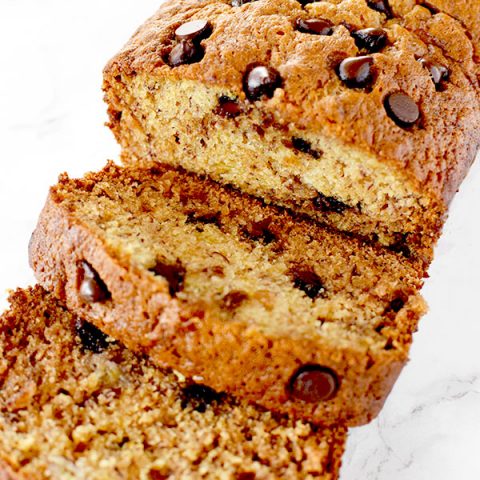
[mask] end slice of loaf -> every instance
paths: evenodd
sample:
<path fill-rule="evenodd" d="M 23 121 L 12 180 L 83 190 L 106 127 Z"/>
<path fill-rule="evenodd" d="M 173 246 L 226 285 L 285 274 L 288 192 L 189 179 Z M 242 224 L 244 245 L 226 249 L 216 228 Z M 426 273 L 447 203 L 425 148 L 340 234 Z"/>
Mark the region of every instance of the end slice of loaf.
<path fill-rule="evenodd" d="M 431 258 L 431 249 L 440 232 L 448 205 L 474 159 L 480 143 L 480 110 L 478 52 L 479 2 L 393 0 L 378 2 L 359 0 L 331 0 L 315 2 L 264 0 L 247 2 L 208 0 L 168 0 L 140 29 L 105 69 L 104 86 L 113 132 L 123 148 L 123 161 L 129 165 L 149 166 L 159 162 L 181 166 L 273 202 L 303 212 L 338 229 L 353 232 L 409 255 L 423 258 L 427 264 Z M 190 32 L 190 39 L 183 38 L 192 21 L 209 22 L 204 30 Z M 187 51 L 196 53 L 186 61 Z M 186 55 L 177 55 L 183 47 Z"/>
<path fill-rule="evenodd" d="M 401 255 L 367 245 L 360 240 L 324 229 L 313 223 L 211 182 L 171 168 L 146 170 L 122 169 L 110 163 L 104 170 L 76 181 L 63 176 L 58 185 L 52 188 L 30 246 L 30 262 L 41 285 L 53 292 L 73 311 L 134 350 L 148 354 L 158 365 L 171 367 L 219 391 L 226 391 L 275 411 L 326 425 L 342 422 L 352 425 L 368 422 L 378 412 L 407 359 L 412 337 L 426 305 L 418 293 L 422 284 L 421 271 Z"/>
<path fill-rule="evenodd" d="M 12 480 L 82 480 L 235 479 L 320 478 L 326 480 L 337 480 L 345 439 L 345 428 L 319 429 L 304 423 L 278 418 L 202 386 L 185 383 L 183 377 L 157 369 L 144 357 L 135 355 L 74 315 L 41 288 L 15 291 L 10 298 L 11 308 L 0 319 L 0 478 Z"/>

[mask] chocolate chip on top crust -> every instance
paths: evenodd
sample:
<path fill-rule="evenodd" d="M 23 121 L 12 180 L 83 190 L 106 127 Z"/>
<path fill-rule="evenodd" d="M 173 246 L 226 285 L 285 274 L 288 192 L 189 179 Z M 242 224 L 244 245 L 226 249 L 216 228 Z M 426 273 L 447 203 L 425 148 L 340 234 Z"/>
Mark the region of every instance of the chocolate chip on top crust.
<path fill-rule="evenodd" d="M 204 50 L 200 43 L 204 39 L 211 35 L 212 31 L 212 27 L 209 21 L 205 20 L 193 20 L 180 25 L 175 32 L 175 36 L 178 42 L 172 49 L 168 55 L 167 62 L 171 67 L 176 67 L 185 64 L 191 64 L 201 61 L 204 55 Z"/>
<path fill-rule="evenodd" d="M 176 295 L 180 291 L 183 289 L 183 285 L 186 273 L 186 270 L 183 265 L 179 262 L 173 264 L 169 264 L 162 261 L 158 260 L 155 266 L 149 270 L 156 275 L 165 278 L 168 283 L 169 287 L 169 292 L 172 297 Z"/>
<path fill-rule="evenodd" d="M 221 96 L 219 99 L 218 105 L 215 110 L 215 113 L 225 118 L 234 118 L 240 115 L 243 111 L 241 106 L 237 100 L 233 98 L 226 96 Z"/>
<path fill-rule="evenodd" d="M 198 62 L 203 58 L 204 53 L 203 49 L 200 45 L 188 40 L 180 42 L 172 48 L 168 56 L 168 64 L 172 67 L 176 67 L 185 64 L 190 64 Z"/>
<path fill-rule="evenodd" d="M 306 402 L 313 403 L 329 400 L 333 398 L 337 392 L 339 386 L 337 376 L 333 370 L 319 365 L 307 365 L 302 367 L 292 376 L 289 387 L 291 395 L 295 398 Z"/>
<path fill-rule="evenodd" d="M 200 384 L 190 384 L 183 388 L 181 395 L 181 404 L 182 408 L 186 408 L 189 406 L 199 413 L 205 413 L 208 407 L 214 403 L 218 403 L 222 401 L 225 395 L 218 393 L 210 387 Z"/>
<path fill-rule="evenodd" d="M 243 85 L 244 91 L 248 99 L 252 101 L 258 100 L 263 97 L 272 98 L 276 89 L 281 87 L 283 83 L 280 73 L 271 67 L 257 64 L 253 64 L 248 67 L 243 80 Z"/>
<path fill-rule="evenodd" d="M 207 20 L 193 20 L 183 24 L 176 29 L 175 34 L 178 40 L 192 40 L 199 41 L 203 39 L 208 37 L 211 33 L 212 29 L 210 22 Z"/>
<path fill-rule="evenodd" d="M 367 5 L 372 9 L 381 13 L 385 14 L 389 19 L 393 17 L 393 13 L 388 0 L 367 0 Z"/>
<path fill-rule="evenodd" d="M 380 28 L 368 28 L 366 29 L 358 30 L 351 33 L 352 37 L 353 37 L 358 48 L 365 50 L 370 53 L 375 53 L 380 51 L 386 46 L 388 37 L 387 33 L 384 29 Z"/>
<path fill-rule="evenodd" d="M 372 57 L 368 56 L 363 56 L 359 57 L 350 57 L 343 60 L 338 67 L 338 75 L 348 88 L 364 88 L 371 84 L 373 80 L 373 69 L 372 69 L 374 62 Z"/>
<path fill-rule="evenodd" d="M 100 353 L 108 348 L 109 344 L 108 340 L 108 336 L 106 335 L 93 325 L 81 319 L 77 319 L 75 322 L 75 326 L 76 332 L 82 344 L 83 348 L 90 351 L 94 353 Z"/>
<path fill-rule="evenodd" d="M 318 35 L 332 35 L 333 31 L 334 24 L 330 21 L 326 19 L 319 18 L 317 19 L 297 19 L 295 23 L 295 27 L 299 32 Z"/>
<path fill-rule="evenodd" d="M 422 57 L 419 61 L 430 73 L 432 79 L 437 89 L 441 89 L 443 82 L 448 80 L 450 75 L 449 69 L 447 67 L 436 62 L 430 61 Z"/>
<path fill-rule="evenodd" d="M 405 93 L 401 92 L 397 92 L 388 96 L 385 101 L 385 109 L 390 118 L 399 126 L 403 128 L 407 128 L 412 126 L 420 119 L 420 109 L 413 99 Z"/>
<path fill-rule="evenodd" d="M 98 274 L 88 262 L 82 261 L 78 268 L 79 279 L 80 283 L 79 288 L 79 295 L 82 300 L 88 303 L 96 303 L 104 301 L 110 298 L 110 293 L 107 287 Z"/>

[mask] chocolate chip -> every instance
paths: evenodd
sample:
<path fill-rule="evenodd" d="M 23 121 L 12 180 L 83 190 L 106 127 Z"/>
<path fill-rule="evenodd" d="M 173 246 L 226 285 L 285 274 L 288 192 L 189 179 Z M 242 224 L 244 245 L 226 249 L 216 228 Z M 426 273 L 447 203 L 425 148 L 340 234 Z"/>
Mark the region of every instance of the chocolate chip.
<path fill-rule="evenodd" d="M 279 73 L 274 69 L 270 67 L 256 64 L 253 64 L 247 68 L 247 70 L 243 80 L 243 87 L 246 95 L 249 100 L 253 101 L 261 99 L 263 97 L 271 98 L 273 95 L 275 90 L 281 87 L 283 82 Z"/>
<path fill-rule="evenodd" d="M 302 6 L 306 6 L 308 4 L 313 3 L 319 1 L 317 0 L 297 0 Z"/>
<path fill-rule="evenodd" d="M 397 313 L 404 307 L 405 303 L 405 301 L 401 298 L 396 298 L 390 302 L 390 308 L 393 312 Z"/>
<path fill-rule="evenodd" d="M 102 302 L 110 298 L 110 293 L 107 287 L 98 274 L 88 262 L 82 261 L 79 267 L 79 278 L 80 282 L 79 291 L 79 295 L 82 300 L 88 303 L 95 303 Z"/>
<path fill-rule="evenodd" d="M 181 405 L 183 409 L 189 406 L 198 412 L 203 413 L 206 411 L 207 407 L 214 403 L 218 403 L 222 401 L 224 397 L 224 395 L 205 385 L 199 384 L 191 384 L 183 388 L 181 396 Z"/>
<path fill-rule="evenodd" d="M 94 353 L 100 353 L 108 348 L 109 344 L 108 340 L 108 336 L 106 335 L 93 325 L 81 319 L 77 319 L 75 323 L 75 328 L 78 335 L 84 348 Z"/>
<path fill-rule="evenodd" d="M 450 73 L 448 68 L 436 62 L 433 62 L 423 58 L 419 59 L 419 61 L 429 72 L 437 90 L 440 90 L 442 86 L 442 82 L 449 80 Z"/>
<path fill-rule="evenodd" d="M 385 101 L 385 105 L 386 111 L 390 118 L 399 126 L 405 128 L 413 126 L 420 118 L 420 111 L 418 106 L 412 98 L 403 92 L 398 92 L 388 96 Z"/>
<path fill-rule="evenodd" d="M 234 310 L 238 308 L 242 303 L 248 299 L 248 295 L 244 292 L 240 291 L 232 291 L 224 297 L 222 302 L 225 308 L 229 310 Z"/>
<path fill-rule="evenodd" d="M 231 3 L 232 6 L 235 7 L 239 7 L 247 3 L 250 3 L 258 0 L 232 0 Z"/>
<path fill-rule="evenodd" d="M 317 19 L 297 19 L 295 23 L 296 29 L 302 33 L 306 33 L 320 35 L 331 35 L 333 32 L 333 28 L 334 24 L 330 21 L 326 19 L 319 18 Z"/>
<path fill-rule="evenodd" d="M 272 222 L 271 218 L 266 218 L 259 221 L 253 221 L 248 223 L 242 231 L 245 236 L 253 240 L 257 241 L 261 241 L 265 244 L 270 244 L 278 239 L 276 234 L 271 227 Z"/>
<path fill-rule="evenodd" d="M 323 212 L 327 213 L 331 212 L 341 214 L 347 209 L 351 207 L 333 197 L 328 197 L 319 193 L 317 197 L 313 200 L 313 204 L 315 208 Z"/>
<path fill-rule="evenodd" d="M 372 9 L 379 12 L 384 14 L 389 18 L 393 18 L 393 13 L 389 4 L 388 0 L 367 0 L 367 5 Z"/>
<path fill-rule="evenodd" d="M 301 138 L 297 137 L 292 137 L 292 146 L 296 149 L 302 152 L 310 155 L 316 159 L 319 159 L 323 154 L 323 152 L 313 149 L 311 143 Z"/>
<path fill-rule="evenodd" d="M 324 296 L 325 290 L 321 278 L 310 268 L 297 266 L 292 268 L 290 271 L 290 275 L 293 281 L 294 287 L 304 292 L 309 299 L 315 300 Z"/>
<path fill-rule="evenodd" d="M 378 28 L 368 28 L 366 29 L 358 30 L 352 33 L 352 37 L 353 37 L 358 48 L 363 49 L 371 53 L 379 52 L 381 50 L 385 47 L 388 38 L 387 33 L 384 29 Z"/>
<path fill-rule="evenodd" d="M 169 287 L 169 292 L 172 297 L 182 290 L 185 276 L 186 274 L 186 270 L 178 260 L 176 264 L 168 264 L 158 260 L 156 264 L 150 271 L 154 273 L 154 274 L 165 278 L 168 283 Z"/>
<path fill-rule="evenodd" d="M 172 67 L 176 67 L 185 64 L 190 64 L 198 62 L 203 58 L 204 54 L 203 48 L 200 45 L 189 40 L 184 40 L 175 45 L 168 56 L 168 64 Z"/>
<path fill-rule="evenodd" d="M 228 118 L 234 118 L 242 113 L 242 108 L 236 99 L 233 99 L 227 96 L 221 96 L 217 107 L 215 113 L 223 117 Z"/>
<path fill-rule="evenodd" d="M 236 476 L 236 480 L 256 480 L 256 474 L 253 472 L 241 472 Z"/>
<path fill-rule="evenodd" d="M 350 57 L 343 60 L 338 67 L 338 77 L 350 88 L 362 88 L 368 86 L 373 80 L 372 65 L 373 67 L 373 58 L 369 56 L 362 56 L 360 57 Z"/>
<path fill-rule="evenodd" d="M 187 214 L 186 224 L 192 224 L 199 223 L 205 225 L 212 224 L 220 227 L 220 217 L 219 213 L 215 212 L 203 213 L 195 212 L 191 212 Z"/>
<path fill-rule="evenodd" d="M 184 40 L 199 41 L 206 38 L 211 34 L 212 30 L 211 24 L 206 20 L 193 20 L 183 24 L 176 29 L 175 34 L 178 40 L 182 41 Z"/>
<path fill-rule="evenodd" d="M 305 402 L 314 403 L 328 400 L 334 397 L 338 389 L 338 380 L 334 371 L 328 368 L 318 365 L 306 365 L 298 370 L 293 376 L 290 382 L 290 391 L 292 396 Z"/>

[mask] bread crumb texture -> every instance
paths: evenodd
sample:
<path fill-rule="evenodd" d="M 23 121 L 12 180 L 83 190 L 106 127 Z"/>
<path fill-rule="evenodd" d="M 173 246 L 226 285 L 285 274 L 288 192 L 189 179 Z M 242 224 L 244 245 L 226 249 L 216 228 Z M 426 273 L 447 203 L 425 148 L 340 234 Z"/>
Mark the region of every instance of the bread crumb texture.
<path fill-rule="evenodd" d="M 85 340 L 83 323 L 40 287 L 18 290 L 10 296 L 11 309 L 0 318 L 0 463 L 3 468 L 0 477 L 17 480 L 48 479 L 107 480 L 133 478 L 144 480 L 212 478 L 216 479 L 337 478 L 345 437 L 345 429 L 319 429 L 302 422 L 276 418 L 272 414 L 238 403 L 229 396 L 186 383 L 184 377 L 155 368 L 145 358 L 135 355 L 111 339 L 107 339 L 101 351 L 96 350 Z"/>

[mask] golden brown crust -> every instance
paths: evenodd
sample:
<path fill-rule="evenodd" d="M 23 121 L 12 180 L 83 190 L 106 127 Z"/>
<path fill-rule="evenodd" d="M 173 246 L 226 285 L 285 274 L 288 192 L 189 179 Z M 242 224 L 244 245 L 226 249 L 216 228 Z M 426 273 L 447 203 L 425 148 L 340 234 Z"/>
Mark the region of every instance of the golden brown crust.
<path fill-rule="evenodd" d="M 30 245 L 30 261 L 41 284 L 67 304 L 70 308 L 131 348 L 149 354 L 158 365 L 172 366 L 188 376 L 201 376 L 206 384 L 218 390 L 225 390 L 254 401 L 268 408 L 319 423 L 330 424 L 340 421 L 353 425 L 367 422 L 377 414 L 407 358 L 412 335 L 426 306 L 415 291 L 422 285 L 421 276 L 405 259 L 392 253 L 375 249 L 342 235 L 330 232 L 273 207 L 262 206 L 260 202 L 191 175 L 168 169 L 153 171 L 122 170 L 111 164 L 102 172 L 77 181 L 62 177 L 59 185 L 52 190 Z M 407 291 L 406 306 L 393 316 L 389 313 L 380 324 L 389 339 L 378 345 L 374 325 L 365 328 L 365 334 L 358 333 L 364 345 L 340 341 L 335 335 L 308 330 L 308 334 L 301 333 L 294 316 L 286 320 L 286 331 L 274 326 L 266 332 L 252 322 L 222 318 L 218 302 L 211 298 L 200 300 L 172 298 L 165 284 L 157 281 L 146 269 L 136 265 L 127 251 L 117 249 L 102 232 L 76 212 L 76 203 L 84 196 L 112 198 L 114 204 L 123 205 L 130 216 L 141 216 L 141 211 L 126 199 L 125 190 L 135 200 L 152 189 L 161 201 L 166 191 L 175 198 L 200 196 L 201 202 L 217 211 L 232 211 L 229 222 L 241 221 L 246 212 L 253 218 L 267 213 L 280 234 L 297 241 L 298 257 L 309 255 L 300 242 L 321 243 L 332 258 L 315 258 L 319 265 L 338 259 L 340 266 L 339 279 L 347 290 L 351 288 L 347 268 L 356 268 L 379 280 L 375 289 L 386 299 L 385 309 L 397 289 Z M 318 403 L 308 403 L 293 399 L 286 388 L 296 368 L 306 364 L 320 364 L 333 369 L 341 380 L 341 388 L 333 399 Z M 78 263 L 84 260 L 92 265 L 112 294 L 112 300 L 89 305 L 80 299 L 78 288 Z M 353 316 L 344 331 L 360 332 Z M 98 201 L 99 220 L 105 215 L 120 219 L 116 213 L 104 213 Z M 350 280 L 362 284 L 362 277 Z M 151 209 L 147 203 L 140 208 Z M 163 209 L 160 201 L 155 208 Z"/>
<path fill-rule="evenodd" d="M 372 153 L 435 200 L 448 204 L 472 163 L 480 142 L 480 115 L 478 77 L 478 32 L 479 2 L 449 2 L 440 0 L 424 2 L 438 7 L 439 12 L 417 5 L 414 0 L 391 1 L 394 18 L 389 21 L 384 15 L 369 8 L 364 0 L 333 0 L 308 4 L 304 10 L 296 0 L 264 0 L 248 3 L 239 8 L 231 7 L 229 1 L 207 0 L 166 1 L 157 14 L 140 28 L 124 49 L 110 62 L 105 71 L 105 87 L 115 83 L 115 77 L 123 75 L 130 76 L 147 72 L 157 78 L 191 79 L 222 86 L 244 98 L 241 81 L 248 64 L 261 61 L 276 68 L 284 78 L 284 85 L 271 100 L 255 103 L 258 109 L 273 116 L 278 123 L 319 132 L 365 151 Z M 377 78 L 371 92 L 342 87 L 333 67 L 340 57 L 357 55 L 359 51 L 342 21 L 359 28 L 384 26 L 388 31 L 390 45 L 383 52 L 374 54 Z M 171 43 L 175 27 L 192 18 L 206 18 L 213 24 L 213 34 L 204 42 L 205 56 L 201 62 L 172 69 L 162 61 Z M 386 95 L 400 90 L 406 92 L 418 103 L 422 112 L 421 125 L 410 130 L 398 127 L 387 115 L 383 106 Z M 333 35 L 308 40 L 293 28 L 293 21 L 308 15 L 326 17 L 337 25 Z M 416 59 L 428 56 L 449 67 L 450 77 L 447 88 L 441 92 L 436 91 L 429 74 Z M 313 91 L 311 85 L 323 87 Z M 450 14 L 464 22 L 456 21 Z"/>
<path fill-rule="evenodd" d="M 10 297 L 11 307 L 0 319 L 0 476 L 2 480 L 86 479 L 103 480 L 138 479 L 183 479 L 187 480 L 255 478 L 259 480 L 272 480 L 278 478 L 337 480 L 346 436 L 346 428 L 319 429 L 307 424 L 286 419 L 238 402 L 230 397 L 195 388 L 178 375 L 155 368 L 146 360 L 112 341 L 105 342 L 101 349 L 93 351 L 80 332 L 78 319 L 41 287 L 15 291 Z"/>

